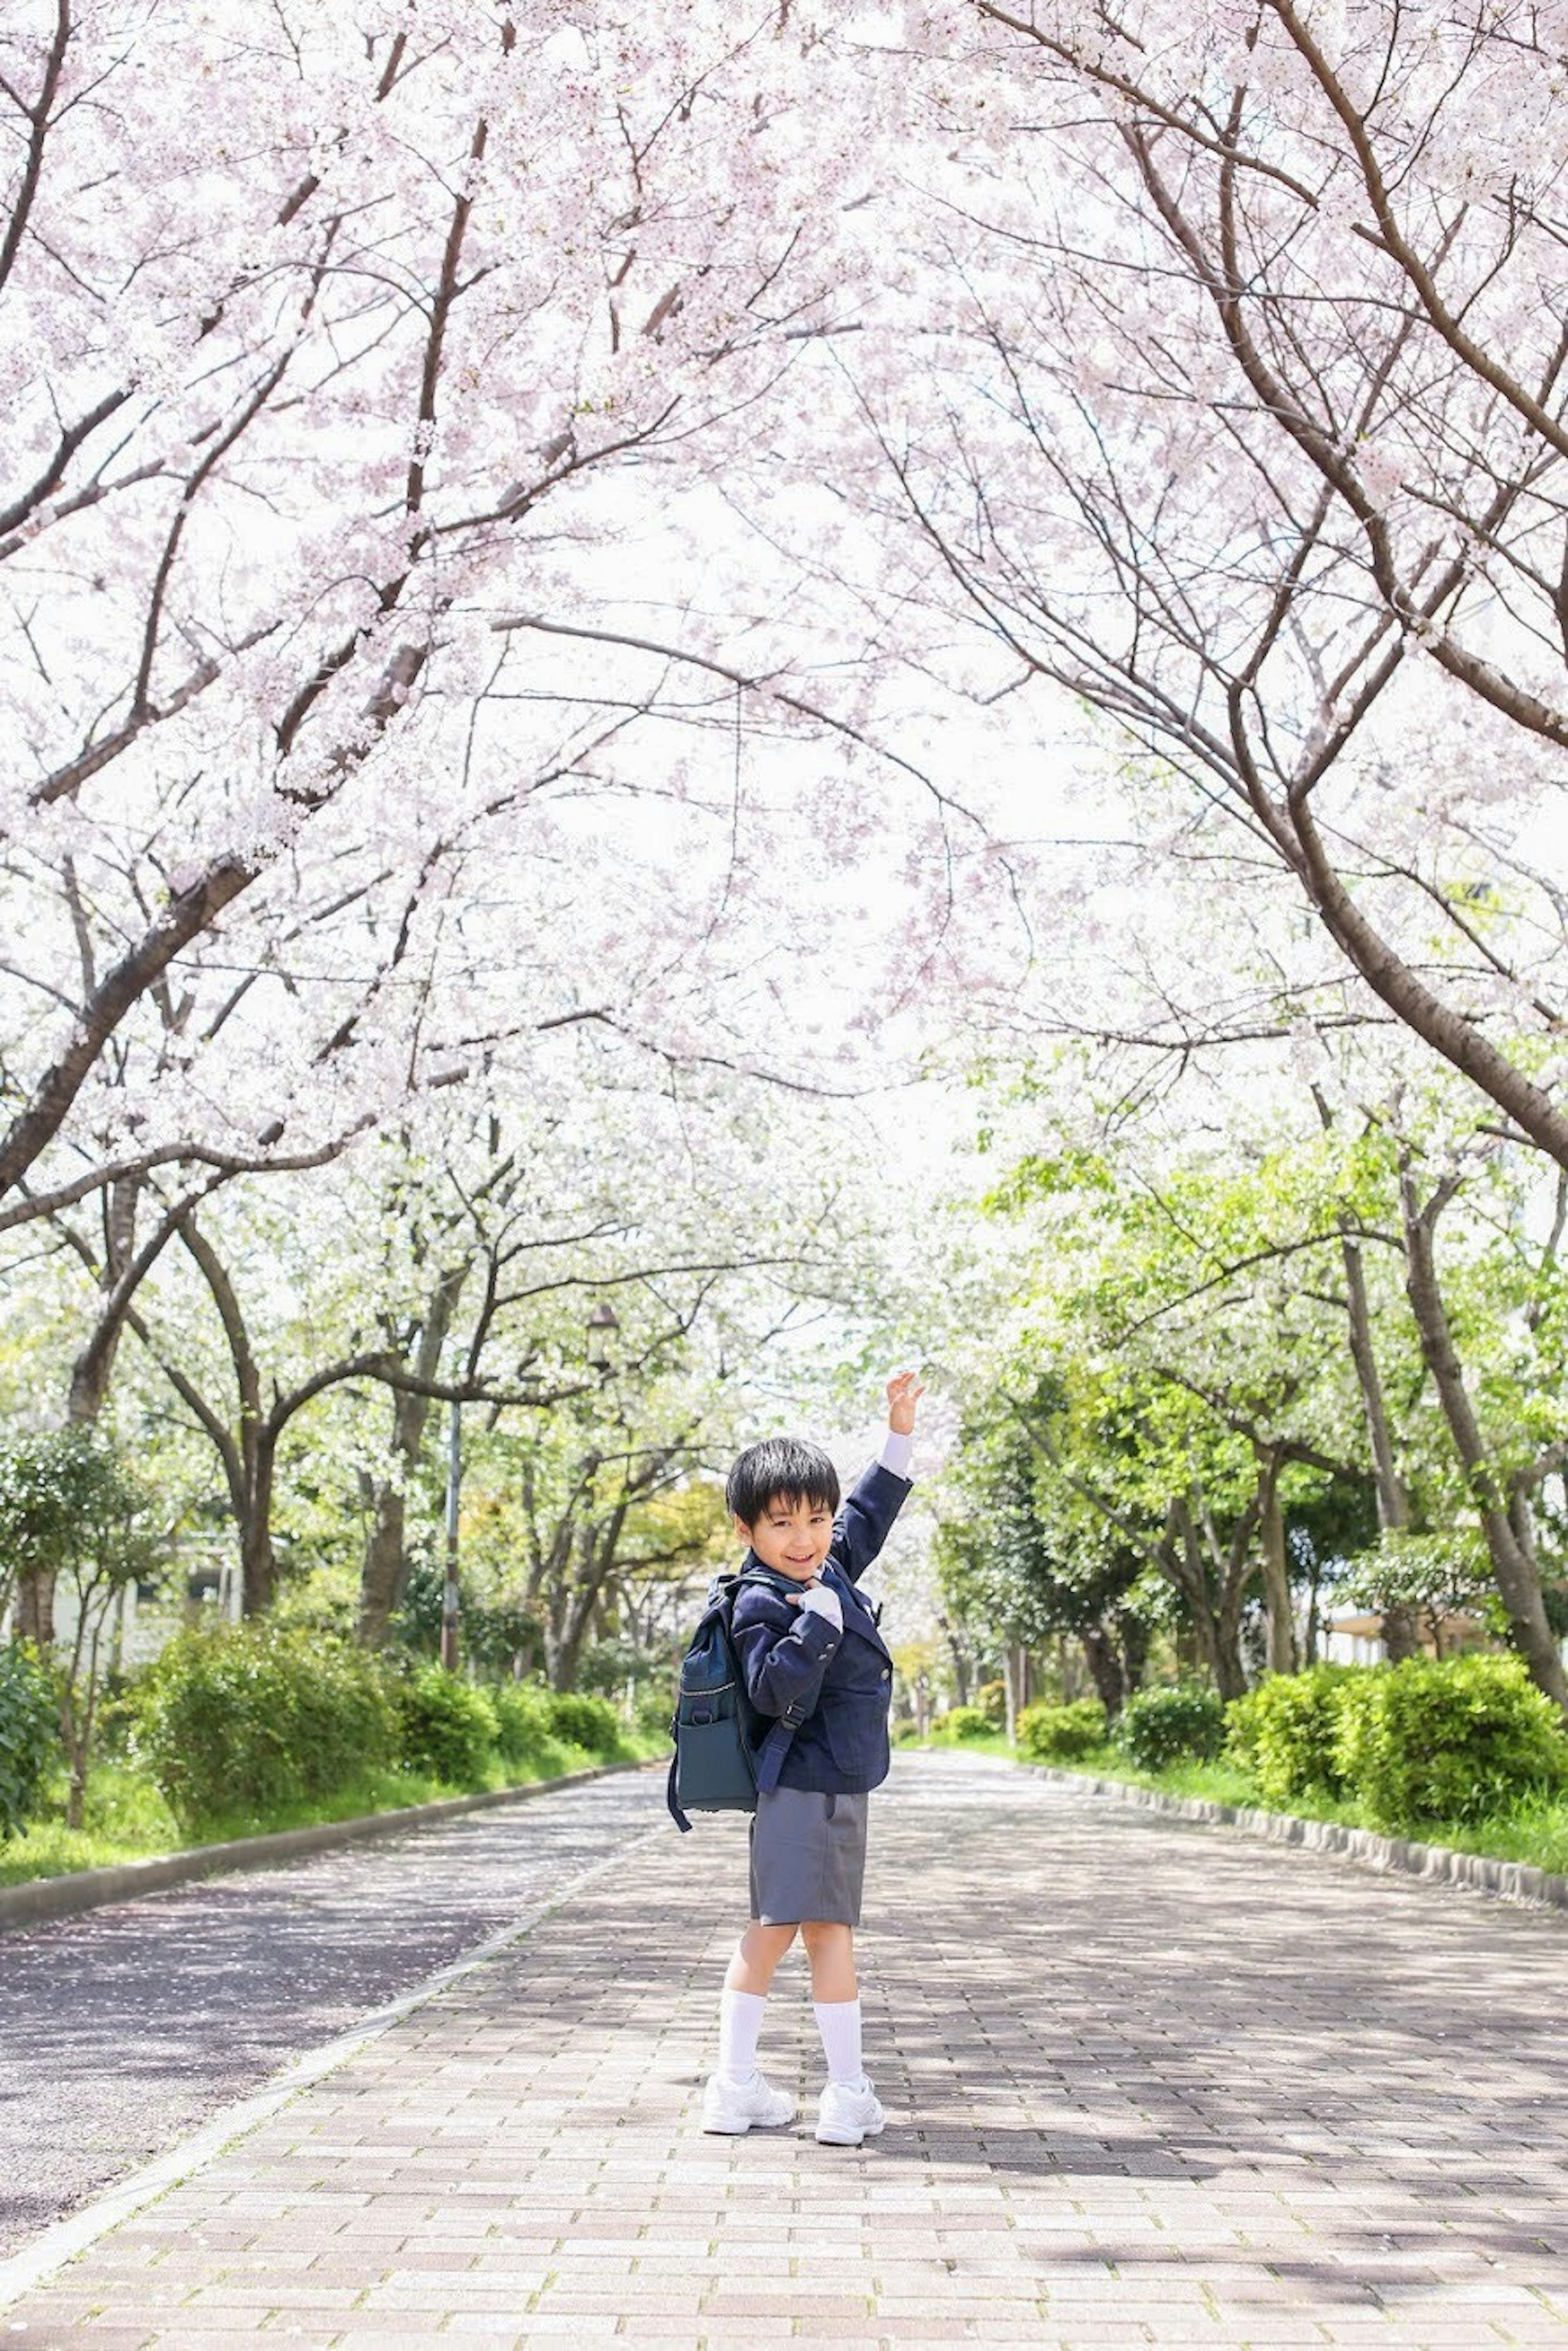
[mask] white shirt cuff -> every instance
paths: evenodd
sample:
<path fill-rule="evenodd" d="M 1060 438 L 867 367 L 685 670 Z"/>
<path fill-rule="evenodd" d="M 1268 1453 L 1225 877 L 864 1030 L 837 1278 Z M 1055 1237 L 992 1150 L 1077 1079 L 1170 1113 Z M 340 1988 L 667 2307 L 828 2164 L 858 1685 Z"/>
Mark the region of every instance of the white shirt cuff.
<path fill-rule="evenodd" d="M 880 1464 L 898 1476 L 909 1478 L 914 1441 L 913 1435 L 895 1432 L 889 1428 L 885 1435 L 878 1458 Z"/>

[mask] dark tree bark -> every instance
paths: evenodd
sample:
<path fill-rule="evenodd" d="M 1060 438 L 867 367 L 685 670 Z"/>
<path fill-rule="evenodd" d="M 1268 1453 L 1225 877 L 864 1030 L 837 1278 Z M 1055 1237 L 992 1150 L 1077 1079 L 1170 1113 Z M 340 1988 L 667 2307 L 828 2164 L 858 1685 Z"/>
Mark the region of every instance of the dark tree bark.
<path fill-rule="evenodd" d="M 1372 1326 L 1361 1249 L 1358 1243 L 1342 1230 L 1342 1255 L 1345 1273 L 1350 1343 L 1369 1439 L 1380 1529 L 1386 1533 L 1404 1533 L 1411 1524 L 1408 1493 L 1397 1467 L 1372 1337 Z M 1383 1636 L 1388 1662 L 1397 1663 L 1418 1654 L 1420 1646 L 1414 1611 L 1406 1604 L 1395 1604 L 1383 1611 Z"/>
<path fill-rule="evenodd" d="M 1401 1173 L 1401 1197 L 1407 1244 L 1407 1289 L 1428 1368 L 1483 1530 L 1495 1582 L 1508 1616 L 1511 1636 L 1536 1684 L 1568 1714 L 1568 1681 L 1545 1612 L 1526 1489 L 1500 1469 L 1480 1424 L 1465 1383 L 1437 1270 L 1435 1235 L 1438 1217 L 1459 1187 L 1457 1178 L 1447 1179 L 1422 1203 L 1413 1171 L 1407 1165 Z"/>
<path fill-rule="evenodd" d="M 410 1569 L 406 1538 L 406 1481 L 421 1459 L 432 1402 L 431 1396 L 415 1390 L 394 1390 L 392 1397 L 392 1450 L 396 1467 L 393 1476 L 375 1479 L 372 1486 L 372 1521 L 362 1565 L 358 1637 L 368 1646 L 381 1647 L 387 1641 L 389 1621 L 406 1595 Z M 467 1264 L 442 1272 L 431 1293 L 411 1367 L 421 1381 L 433 1382 L 468 1270 Z"/>
<path fill-rule="evenodd" d="M 1087 1626 L 1080 1636 L 1085 1662 L 1097 1696 L 1105 1707 L 1107 1718 L 1113 1719 L 1121 1712 L 1127 1694 L 1127 1674 L 1114 1638 L 1102 1624 Z"/>
<path fill-rule="evenodd" d="M 1246 1587 L 1252 1573 L 1251 1545 L 1259 1505 L 1255 1495 L 1240 1517 L 1228 1545 L 1223 1545 L 1198 1495 L 1177 1498 L 1170 1505 L 1158 1556 L 1162 1570 L 1185 1599 L 1199 1655 L 1221 1698 L 1228 1701 L 1243 1694 L 1247 1686 L 1240 1643 L 1241 1616 Z"/>
<path fill-rule="evenodd" d="M 1262 1570 L 1267 1620 L 1267 1663 L 1271 1673 L 1291 1674 L 1297 1669 L 1297 1651 L 1283 1517 L 1279 1493 L 1279 1478 L 1284 1462 L 1278 1447 L 1258 1447 L 1257 1451 L 1260 1470 L 1257 1506 L 1262 1539 Z"/>

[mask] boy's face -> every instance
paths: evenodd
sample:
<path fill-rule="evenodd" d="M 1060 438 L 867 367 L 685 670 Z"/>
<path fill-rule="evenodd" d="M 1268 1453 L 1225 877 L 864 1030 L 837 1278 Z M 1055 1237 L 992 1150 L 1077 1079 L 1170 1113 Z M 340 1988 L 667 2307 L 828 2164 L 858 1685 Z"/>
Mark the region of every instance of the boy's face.
<path fill-rule="evenodd" d="M 766 1503 L 756 1523 L 751 1527 L 737 1514 L 733 1520 L 737 1536 L 749 1543 L 760 1562 L 804 1583 L 819 1573 L 832 1540 L 832 1513 L 826 1504 L 779 1494 Z"/>

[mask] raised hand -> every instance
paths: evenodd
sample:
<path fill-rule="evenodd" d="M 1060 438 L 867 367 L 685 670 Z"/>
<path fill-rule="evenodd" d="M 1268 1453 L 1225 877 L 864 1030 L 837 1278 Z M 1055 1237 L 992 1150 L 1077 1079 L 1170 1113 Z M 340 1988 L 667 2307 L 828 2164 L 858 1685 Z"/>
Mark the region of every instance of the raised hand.
<path fill-rule="evenodd" d="M 914 1431 L 917 1402 L 924 1391 L 924 1384 L 916 1371 L 910 1370 L 895 1374 L 887 1384 L 889 1426 L 896 1434 L 908 1435 Z"/>

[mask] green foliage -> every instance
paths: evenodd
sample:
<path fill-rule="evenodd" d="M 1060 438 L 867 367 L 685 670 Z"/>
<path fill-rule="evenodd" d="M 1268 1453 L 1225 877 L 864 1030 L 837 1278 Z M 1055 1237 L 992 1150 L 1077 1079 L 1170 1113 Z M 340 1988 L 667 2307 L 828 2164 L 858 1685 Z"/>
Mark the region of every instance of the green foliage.
<path fill-rule="evenodd" d="M 919 1736 L 919 1725 L 912 1716 L 894 1720 L 890 1726 L 890 1743 L 896 1747 L 918 1741 Z"/>
<path fill-rule="evenodd" d="M 0 1844 L 25 1831 L 27 1820 L 35 1812 L 45 1779 L 57 1754 L 57 1702 L 53 1682 L 30 1646 L 17 1644 L 0 1649 Z"/>
<path fill-rule="evenodd" d="M 109 1444 L 89 1428 L 74 1427 L 20 1437 L 0 1450 L 0 1606 L 20 1575 L 54 1575 L 118 1583 L 152 1573 L 159 1548 L 144 1519 L 149 1499 L 140 1480 Z"/>
<path fill-rule="evenodd" d="M 499 1726 L 496 1709 L 488 1693 L 434 1662 L 427 1662 L 395 1680 L 400 1756 L 406 1768 L 430 1772 L 443 1781 L 462 1786 L 482 1777 L 492 1750 L 499 1743 Z"/>
<path fill-rule="evenodd" d="M 952 1708 L 936 1718 L 932 1725 L 933 1732 L 944 1738 L 961 1742 L 984 1739 L 993 1735 L 993 1727 L 981 1708 L 976 1706 L 961 1705 Z"/>
<path fill-rule="evenodd" d="M 1077 1760 L 1106 1744 L 1107 1731 L 1106 1709 L 1098 1700 L 1086 1698 L 1065 1704 L 1039 1704 L 1025 1708 L 1017 1719 L 1017 1741 L 1022 1751 L 1032 1760 L 1043 1761 Z"/>
<path fill-rule="evenodd" d="M 976 1690 L 974 1703 L 984 1715 L 992 1729 L 997 1729 L 1005 1727 L 1007 1710 L 1007 1687 L 1002 1679 L 992 1679 Z"/>
<path fill-rule="evenodd" d="M 1218 1756 L 1225 1733 L 1225 1708 L 1217 1693 L 1202 1684 L 1181 1683 L 1137 1692 L 1127 1703 L 1112 1733 L 1114 1743 L 1140 1769 L 1157 1771 L 1182 1756 L 1209 1760 Z"/>
<path fill-rule="evenodd" d="M 554 1737 L 549 1694 L 540 1684 L 507 1681 L 487 1692 L 495 1720 L 495 1747 L 507 1763 L 529 1763 L 541 1759 Z"/>
<path fill-rule="evenodd" d="M 550 1694 L 548 1700 L 551 1722 L 555 1736 L 590 1753 L 607 1757 L 614 1755 L 620 1747 L 620 1723 L 615 1708 L 603 1698 L 576 1692 Z"/>
<path fill-rule="evenodd" d="M 1322 1663 L 1300 1675 L 1270 1675 L 1227 1708 L 1225 1751 L 1228 1760 L 1248 1773 L 1266 1803 L 1282 1804 L 1316 1788 L 1334 1797 L 1345 1792 L 1337 1756 L 1340 1691 L 1362 1668 Z"/>
<path fill-rule="evenodd" d="M 579 1688 L 618 1698 L 629 1682 L 638 1685 L 668 1673 L 668 1656 L 650 1653 L 628 1638 L 618 1636 L 606 1639 L 586 1649 L 581 1656 L 576 1678 Z"/>
<path fill-rule="evenodd" d="M 488 1601 L 465 1587 L 461 1603 L 460 1653 L 482 1674 L 508 1676 L 520 1661 L 525 1665 L 536 1659 L 542 1651 L 543 1635 L 536 1618 L 514 1604 L 499 1600 Z M 441 1648 L 445 1579 L 444 1565 L 421 1559 L 411 1566 L 404 1599 L 393 1620 L 395 1635 L 403 1646 L 433 1658 Z"/>
<path fill-rule="evenodd" d="M 670 1738 L 670 1723 L 675 1708 L 675 1695 L 669 1684 L 662 1679 L 639 1691 L 632 1710 L 632 1727 L 639 1738 L 659 1740 Z"/>
<path fill-rule="evenodd" d="M 1484 1547 L 1473 1534 L 1450 1530 L 1436 1533 L 1384 1533 L 1376 1548 L 1351 1559 L 1348 1573 L 1335 1587 L 1335 1602 L 1381 1612 L 1401 1604 L 1424 1613 L 1434 1625 L 1451 1613 L 1480 1610 L 1492 1594 L 1492 1578 Z"/>
<path fill-rule="evenodd" d="M 1335 1766 L 1380 1827 L 1403 1831 L 1432 1819 L 1473 1819 L 1502 1810 L 1528 1791 L 1552 1791 L 1568 1782 L 1568 1743 L 1557 1708 L 1528 1678 L 1522 1661 L 1511 1656 L 1475 1655 L 1444 1659 L 1411 1658 L 1396 1667 L 1364 1672 L 1339 1686 Z"/>
<path fill-rule="evenodd" d="M 364 1769 L 390 1761 L 396 1744 L 396 1719 L 373 1660 L 353 1645 L 264 1623 L 182 1634 L 132 1687 L 130 1750 L 134 1761 L 144 1764 L 184 1829 L 222 1813 L 260 1812 L 324 1795 Z"/>

